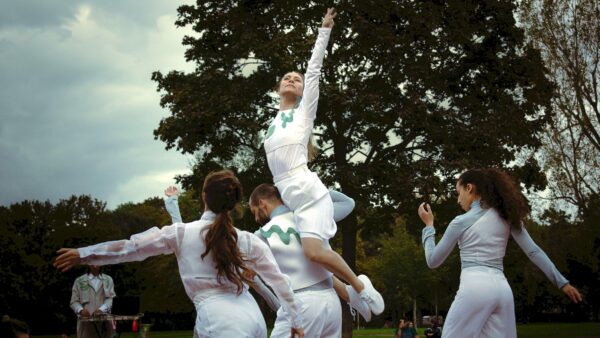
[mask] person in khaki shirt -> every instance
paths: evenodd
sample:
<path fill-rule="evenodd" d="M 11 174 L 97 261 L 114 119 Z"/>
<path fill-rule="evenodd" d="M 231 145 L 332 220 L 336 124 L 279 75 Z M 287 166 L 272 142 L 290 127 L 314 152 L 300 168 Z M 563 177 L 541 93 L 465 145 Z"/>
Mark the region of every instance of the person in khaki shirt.
<path fill-rule="evenodd" d="M 99 266 L 89 265 L 87 273 L 77 278 L 74 283 L 72 290 L 70 305 L 78 318 L 94 316 L 110 313 L 113 299 L 116 295 L 114 289 L 114 284 L 112 278 L 105 274 L 101 273 Z M 108 338 L 113 337 L 113 329 L 111 321 L 93 322 L 82 322 L 78 319 L 77 326 L 77 338 L 99 337 L 99 336 Z"/>

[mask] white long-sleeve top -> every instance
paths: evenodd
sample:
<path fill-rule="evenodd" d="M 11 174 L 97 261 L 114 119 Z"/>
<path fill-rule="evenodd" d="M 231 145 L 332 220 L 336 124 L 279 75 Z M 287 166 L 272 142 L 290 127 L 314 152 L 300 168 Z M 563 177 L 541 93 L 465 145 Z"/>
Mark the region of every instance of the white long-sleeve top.
<path fill-rule="evenodd" d="M 180 276 L 187 294 L 195 304 L 215 294 L 234 293 L 238 290 L 235 285 L 224 277 L 218 280 L 212 251 L 202 260 L 201 256 L 206 250 L 204 239 L 205 231 L 215 219 L 215 213 L 208 211 L 202 215 L 200 220 L 189 223 L 178 223 L 160 228 L 154 227 L 142 233 L 133 235 L 129 240 L 121 240 L 102 243 L 78 249 L 83 263 L 97 265 L 115 264 L 125 262 L 140 261 L 152 256 L 175 253 L 178 262 Z M 298 306 L 288 277 L 282 274 L 269 248 L 258 238 L 249 232 L 237 230 L 238 237 L 237 244 L 241 253 L 247 261 L 247 266 L 257 272 L 261 277 L 273 290 L 281 302 L 284 309 L 292 319 L 294 327 L 300 327 L 301 320 Z"/>
<path fill-rule="evenodd" d="M 532 239 L 524 227 L 520 229 L 513 229 L 498 213 L 494 208 L 482 208 L 480 201 L 474 201 L 468 212 L 455 218 L 449 225 L 440 241 L 435 245 L 435 228 L 431 226 L 423 227 L 422 238 L 427 263 L 430 268 L 436 268 L 444 262 L 457 243 L 459 244 L 462 269 L 474 266 L 486 266 L 503 270 L 503 261 L 509 236 L 512 236 L 519 246 L 536 266 L 541 269 L 550 281 L 555 285 L 560 288 L 567 284 L 568 280 L 560 273 L 547 255 Z"/>
<path fill-rule="evenodd" d="M 318 36 L 305 73 L 303 95 L 297 108 L 280 111 L 272 121 L 268 130 L 264 144 L 269 168 L 274 177 L 306 164 L 308 156 L 307 146 L 312 132 L 316 116 L 319 93 L 319 79 L 323 61 L 330 34 L 332 28 L 319 28 Z"/>

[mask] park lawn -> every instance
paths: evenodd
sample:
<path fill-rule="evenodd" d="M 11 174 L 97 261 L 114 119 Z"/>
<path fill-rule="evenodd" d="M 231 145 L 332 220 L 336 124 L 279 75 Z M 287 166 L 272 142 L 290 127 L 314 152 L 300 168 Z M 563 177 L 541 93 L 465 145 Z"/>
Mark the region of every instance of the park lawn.
<path fill-rule="evenodd" d="M 593 338 L 591 337 L 600 338 L 600 323 L 539 323 L 535 324 L 518 325 L 517 329 L 519 338 Z M 354 331 L 353 338 L 393 337 L 394 329 L 363 329 Z M 161 332 L 151 332 L 150 337 L 155 338 L 187 338 L 192 337 L 193 331 L 163 331 Z M 132 338 L 136 336 L 131 333 L 122 333 L 121 338 Z M 424 338 L 424 328 L 419 328 L 418 332 L 421 338 Z M 55 338 L 58 336 L 35 336 L 41 338 Z"/>

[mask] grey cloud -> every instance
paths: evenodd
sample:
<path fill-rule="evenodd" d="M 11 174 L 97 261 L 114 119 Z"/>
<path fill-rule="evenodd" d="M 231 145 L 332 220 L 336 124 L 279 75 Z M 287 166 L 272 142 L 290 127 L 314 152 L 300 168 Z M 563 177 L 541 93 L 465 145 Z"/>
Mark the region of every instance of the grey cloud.
<path fill-rule="evenodd" d="M 50 26 L 55 26 L 59 25 L 67 18 L 72 17 L 76 10 L 77 3 L 72 1 L 56 0 L 37 1 L 29 0 L 8 1 L 3 1 L 0 10 L 0 29 L 7 27 L 27 27 L 44 28 Z"/>
<path fill-rule="evenodd" d="M 166 112 L 159 107 L 155 84 L 149 81 L 151 70 L 178 68 L 172 63 L 173 55 L 145 55 L 160 43 L 179 44 L 180 37 L 173 37 L 175 42 L 156 41 L 156 20 L 159 15 L 174 15 L 176 5 L 165 2 L 120 2 L 114 6 L 98 1 L 90 2 L 92 18 L 99 27 L 83 27 L 81 32 L 70 32 L 64 25 L 72 21 L 77 9 L 62 2 L 57 5 L 60 9 L 48 9 L 48 16 L 61 18 L 45 21 L 45 30 L 38 30 L 42 22 L 20 21 L 14 18 L 11 27 L 0 18 L 0 96 L 0 203 L 4 205 L 25 199 L 57 200 L 75 194 L 90 194 L 94 197 L 107 200 L 113 208 L 117 202 L 146 198 L 140 192 L 123 190 L 124 185 L 140 176 L 186 169 L 188 159 L 174 152 L 165 152 L 163 143 L 153 140 L 152 131 Z M 29 2 L 16 2 L 9 12 L 21 13 Z M 148 8 L 147 18 L 138 7 L 141 3 Z M 83 38 L 76 34 L 86 34 L 85 29 L 94 30 Z M 176 53 L 183 61 L 183 48 Z M 156 186 L 159 193 L 163 187 Z"/>

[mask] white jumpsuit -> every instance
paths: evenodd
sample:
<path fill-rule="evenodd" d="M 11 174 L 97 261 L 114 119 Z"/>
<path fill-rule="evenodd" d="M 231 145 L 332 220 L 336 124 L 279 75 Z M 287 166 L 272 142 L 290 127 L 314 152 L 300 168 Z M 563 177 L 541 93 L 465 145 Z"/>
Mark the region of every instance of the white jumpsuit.
<path fill-rule="evenodd" d="M 125 240 L 102 243 L 78 249 L 84 264 L 103 265 L 134 261 L 140 261 L 152 256 L 175 253 L 180 275 L 186 292 L 196 307 L 197 314 L 194 337 L 255 337 L 259 338 L 266 337 L 267 333 L 264 319 L 257 304 L 246 288 L 239 296 L 235 285 L 226 279 L 218 280 L 212 250 L 203 260 L 200 255 L 205 252 L 204 231 L 214 220 L 215 214 L 207 210 L 200 220 L 186 224 L 178 223 L 158 229 L 156 226 L 142 233 L 131 236 L 130 240 Z M 253 234 L 238 230 L 238 239 L 237 244 L 246 261 L 247 266 L 257 272 L 265 282 L 269 284 L 279 299 L 283 308 L 289 315 L 293 327 L 301 327 L 302 319 L 288 277 L 282 274 L 269 248 Z"/>
<path fill-rule="evenodd" d="M 482 208 L 479 200 L 475 201 L 468 212 L 455 218 L 450 224 L 439 243 L 435 244 L 435 229 L 431 226 L 423 228 L 422 237 L 427 263 L 430 268 L 435 268 L 442 264 L 457 243 L 459 244 L 462 268 L 459 289 L 451 306 L 444 324 L 442 337 L 457 337 L 466 338 L 487 337 L 508 338 L 517 337 L 513 293 L 503 273 L 503 261 L 509 236 L 512 236 L 520 247 L 557 287 L 562 287 L 569 282 L 561 275 L 545 253 L 534 243 L 524 227 L 520 231 L 511 229 L 510 225 L 492 208 Z"/>

